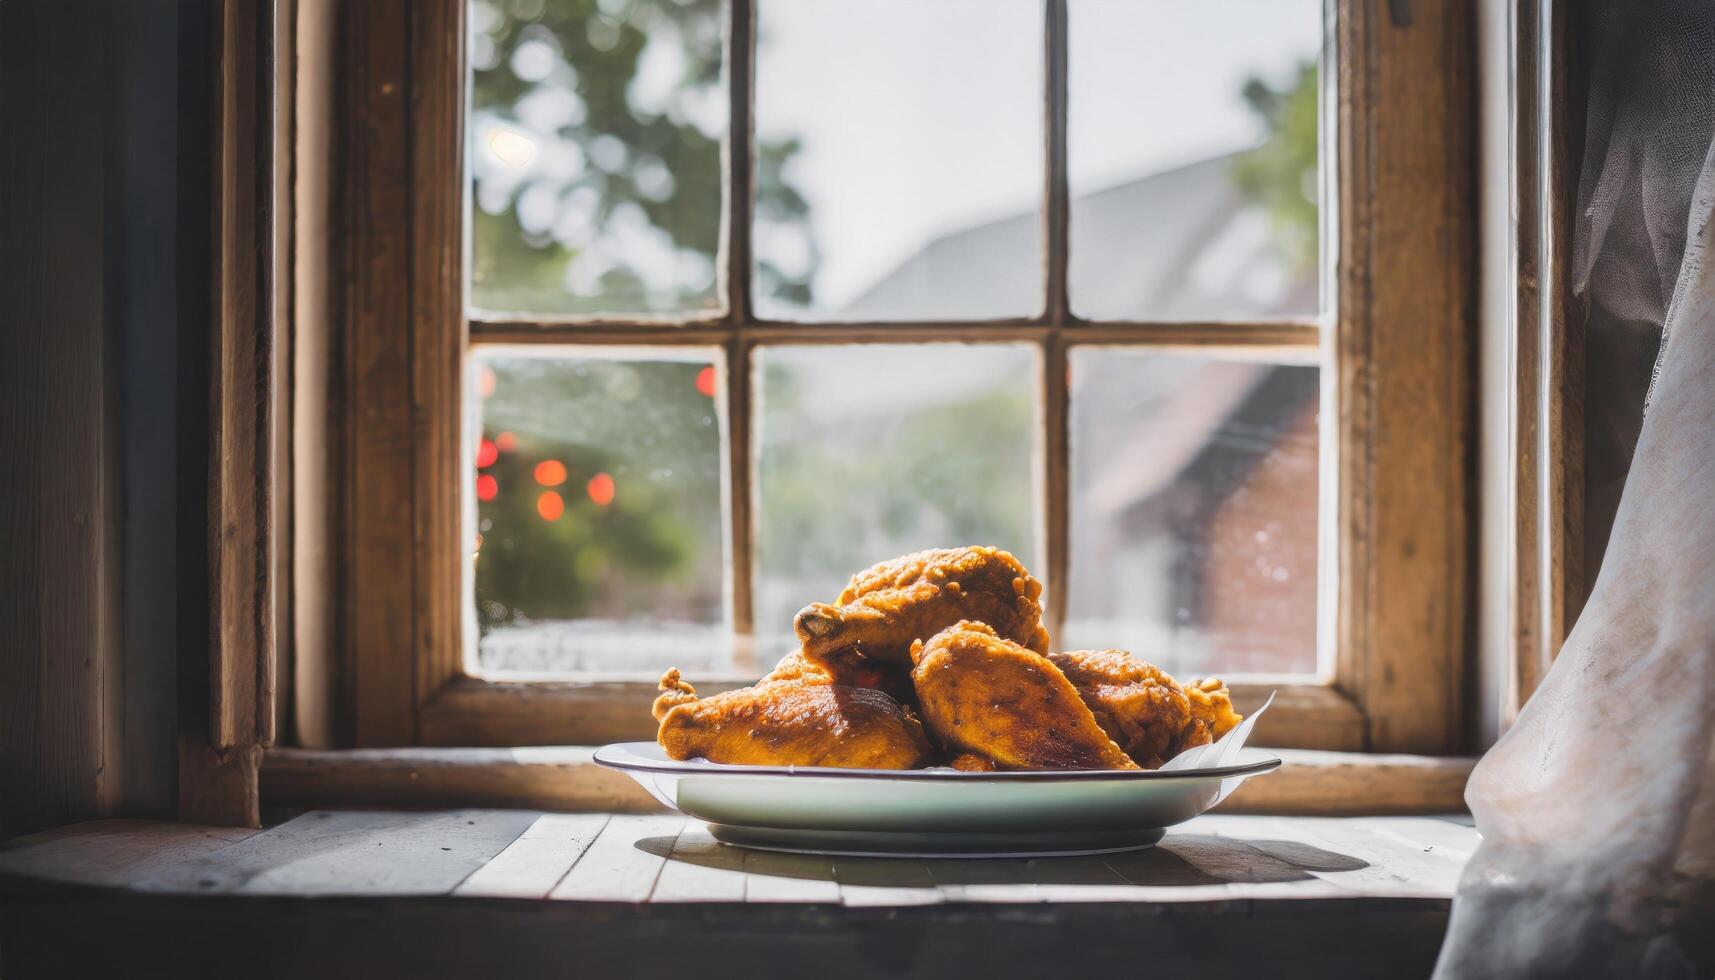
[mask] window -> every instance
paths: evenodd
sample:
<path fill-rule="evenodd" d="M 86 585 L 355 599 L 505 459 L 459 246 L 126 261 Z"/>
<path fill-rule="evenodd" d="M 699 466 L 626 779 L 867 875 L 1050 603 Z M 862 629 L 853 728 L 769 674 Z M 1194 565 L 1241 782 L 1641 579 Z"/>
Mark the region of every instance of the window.
<path fill-rule="evenodd" d="M 791 613 L 836 591 L 852 571 L 907 549 L 992 542 L 1015 551 L 1047 584 L 1049 626 L 1059 646 L 1124 646 L 1179 673 L 1226 675 L 1243 701 L 1280 691 L 1263 736 L 1277 744 L 1447 752 L 1460 740 L 1464 632 L 1470 138 L 1459 48 L 1470 29 L 1455 13 L 1413 9 L 1414 19 L 1321 0 L 885 0 L 639 0 L 635 2 L 435 0 L 346 56 L 347 70 L 374 75 L 346 115 L 347 197 L 372 206 L 346 212 L 347 487 L 342 585 L 351 741 L 357 744 L 533 744 L 648 736 L 653 675 L 673 664 L 715 688 L 751 680 L 791 648 Z M 347 18 L 372 28 L 390 15 L 354 10 Z"/>

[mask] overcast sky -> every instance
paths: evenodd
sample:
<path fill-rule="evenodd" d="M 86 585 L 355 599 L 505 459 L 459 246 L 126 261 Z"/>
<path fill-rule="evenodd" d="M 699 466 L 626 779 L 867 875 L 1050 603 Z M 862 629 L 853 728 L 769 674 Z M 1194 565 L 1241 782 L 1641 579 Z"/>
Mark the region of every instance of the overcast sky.
<path fill-rule="evenodd" d="M 805 145 L 790 179 L 809 196 L 823 262 L 815 284 L 819 303 L 836 307 L 856 296 L 935 235 L 1038 206 L 1041 186 L 1042 14 L 1037 0 L 763 0 L 761 10 L 757 105 L 758 136 L 798 135 Z M 1072 0 L 1070 7 L 1071 74 L 1070 164 L 1074 195 L 1255 144 L 1263 132 L 1238 95 L 1253 74 L 1282 81 L 1321 47 L 1320 0 Z"/>

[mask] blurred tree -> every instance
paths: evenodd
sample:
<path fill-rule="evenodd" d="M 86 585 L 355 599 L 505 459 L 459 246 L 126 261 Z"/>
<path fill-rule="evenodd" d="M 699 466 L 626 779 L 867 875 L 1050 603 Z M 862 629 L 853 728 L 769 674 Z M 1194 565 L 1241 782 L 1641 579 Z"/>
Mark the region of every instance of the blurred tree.
<path fill-rule="evenodd" d="M 721 82 L 725 0 L 474 0 L 471 6 L 472 119 L 474 176 L 472 302 L 478 308 L 526 313 L 630 313 L 691 310 L 713 306 L 722 205 L 721 141 L 726 127 L 727 95 Z M 781 176 L 798 147 L 796 139 L 758 144 L 757 213 L 777 222 L 809 224 L 809 204 Z M 757 287 L 790 299 L 807 299 L 815 262 L 794 278 L 765 263 Z"/>
<path fill-rule="evenodd" d="M 626 361 L 582 358 L 484 357 L 477 365 L 485 426 L 477 457 L 478 497 L 479 545 L 474 588 L 481 627 L 590 616 L 611 621 L 638 617 L 711 623 L 721 621 L 724 567 L 721 553 L 720 446 L 710 365 L 687 361 Z M 558 498 L 544 505 L 545 493 Z"/>
<path fill-rule="evenodd" d="M 1283 253 L 1300 268 L 1313 271 L 1318 260 L 1319 128 L 1319 73 L 1316 61 L 1302 63 L 1290 83 L 1278 89 L 1258 77 L 1249 80 L 1241 93 L 1246 103 L 1266 124 L 1269 135 L 1263 144 L 1240 157 L 1234 164 L 1234 180 L 1242 194 L 1268 211 Z"/>
<path fill-rule="evenodd" d="M 723 193 L 721 146 L 727 123 L 727 94 L 722 82 L 725 0 L 473 0 L 470 6 L 472 225 L 471 303 L 477 308 L 526 314 L 637 313 L 705 309 L 714 305 Z M 706 363 L 613 361 L 573 358 L 485 358 L 482 436 L 495 454 L 480 470 L 475 590 L 480 627 L 579 617 L 719 622 L 723 614 L 722 499 L 714 368 Z M 772 222 L 794 225 L 811 241 L 808 203 L 783 176 L 799 145 L 792 139 L 757 144 L 757 213 Z M 762 263 L 756 288 L 794 301 L 807 302 L 815 262 L 794 276 Z M 534 466 L 548 459 L 566 466 L 565 483 L 548 488 L 535 480 Z M 602 504 L 588 482 L 599 473 L 611 478 L 614 498 Z M 559 495 L 552 519 L 538 505 L 546 492 Z"/>

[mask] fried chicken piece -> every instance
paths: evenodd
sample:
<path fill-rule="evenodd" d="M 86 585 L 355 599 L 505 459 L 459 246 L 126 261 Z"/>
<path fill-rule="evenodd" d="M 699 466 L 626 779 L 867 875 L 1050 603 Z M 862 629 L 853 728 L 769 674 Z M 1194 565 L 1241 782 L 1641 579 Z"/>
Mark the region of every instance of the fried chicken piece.
<path fill-rule="evenodd" d="M 1042 654 L 1000 636 L 988 625 L 965 621 L 949 627 L 912 647 L 913 674 L 927 729 L 960 769 L 981 769 L 984 761 L 1001 770 L 1078 769 L 1135 769 L 1140 768 L 1106 734 L 1060 669 Z"/>
<path fill-rule="evenodd" d="M 1226 733 L 1243 718 L 1232 710 L 1230 694 L 1220 681 L 1195 682 L 1189 687 L 1182 686 L 1163 670 L 1122 650 L 1072 651 L 1049 654 L 1049 659 L 1062 670 L 1105 732 L 1143 768 L 1157 768 L 1187 748 L 1208 743 Z"/>
<path fill-rule="evenodd" d="M 714 762 L 732 764 L 893 769 L 914 769 L 927 763 L 931 750 L 918 718 L 882 691 L 840 685 L 802 676 L 774 681 L 700 698 L 675 668 L 663 674 L 653 712 L 659 722 L 658 741 L 673 759 L 704 758 Z"/>
<path fill-rule="evenodd" d="M 873 660 L 908 664 L 911 645 L 963 620 L 986 623 L 1000 636 L 1045 654 L 1049 636 L 1040 623 L 1042 586 L 1012 554 L 992 547 L 969 547 L 918 552 L 878 564 L 854 576 L 834 604 L 815 603 L 798 612 L 793 625 L 807 658 L 825 662 L 837 658 L 842 650 L 855 647 Z"/>
<path fill-rule="evenodd" d="M 945 762 L 947 766 L 957 770 L 971 772 L 997 772 L 997 767 L 992 759 L 971 753 L 962 753 L 952 757 Z"/>
<path fill-rule="evenodd" d="M 1209 743 L 1223 736 L 1243 720 L 1243 716 L 1234 710 L 1229 689 L 1221 679 L 1212 677 L 1192 681 L 1183 687 L 1190 701 L 1191 725 L 1184 747 Z"/>
<path fill-rule="evenodd" d="M 1142 768 L 1156 768 L 1183 749 L 1181 744 L 1192 721 L 1189 700 L 1181 686 L 1162 670 L 1121 650 L 1071 651 L 1049 654 L 1049 659 L 1060 668 L 1102 728 Z"/>
<path fill-rule="evenodd" d="M 872 689 L 881 691 L 907 707 L 915 705 L 916 699 L 909 672 L 909 665 L 889 664 L 878 662 L 855 651 L 844 651 L 824 661 L 810 660 L 800 648 L 785 656 L 769 674 L 765 675 L 758 683 L 765 684 L 786 681 L 800 681 Z"/>

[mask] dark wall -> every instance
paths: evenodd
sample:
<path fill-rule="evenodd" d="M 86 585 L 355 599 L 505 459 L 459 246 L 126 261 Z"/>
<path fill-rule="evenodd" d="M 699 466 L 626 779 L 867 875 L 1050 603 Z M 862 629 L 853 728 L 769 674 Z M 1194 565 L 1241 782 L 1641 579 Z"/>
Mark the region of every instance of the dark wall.
<path fill-rule="evenodd" d="M 10 473 L 0 484 L 0 838 L 76 820 L 111 815 L 172 816 L 177 799 L 176 738 L 181 706 L 201 708 L 180 692 L 181 674 L 207 662 L 206 531 L 209 182 L 209 13 L 206 3 L 6 0 L 0 6 L 0 451 Z"/>

